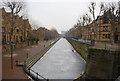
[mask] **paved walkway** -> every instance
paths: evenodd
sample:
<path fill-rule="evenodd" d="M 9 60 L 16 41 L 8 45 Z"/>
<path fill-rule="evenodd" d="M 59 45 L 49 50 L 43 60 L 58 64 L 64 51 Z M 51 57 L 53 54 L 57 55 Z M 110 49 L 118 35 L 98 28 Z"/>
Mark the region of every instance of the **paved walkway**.
<path fill-rule="evenodd" d="M 119 49 L 120 51 L 120 40 L 119 43 L 114 43 L 114 44 L 110 42 L 95 42 L 95 45 L 94 46 L 90 46 L 94 48 L 106 49 L 110 49 L 114 50 Z M 89 42 L 83 42 L 89 44 L 91 43 Z M 80 40 L 73 39 L 73 40 L 80 41 Z"/>
<path fill-rule="evenodd" d="M 22 67 L 19 67 L 15 65 L 17 63 L 15 62 L 16 60 L 20 61 L 24 61 L 26 58 L 26 54 L 27 52 L 29 57 L 37 53 L 42 49 L 45 47 L 43 46 L 48 46 L 49 44 L 55 40 L 56 39 L 52 40 L 45 42 L 47 41 L 39 43 L 38 45 L 34 45 L 22 48 L 21 48 L 14 50 L 14 55 L 13 53 L 14 59 L 14 65 L 12 70 L 11 68 L 10 55 L 7 53 L 2 56 L 2 75 L 3 79 L 27 79 L 27 77 L 25 73 L 24 72 Z"/>
<path fill-rule="evenodd" d="M 113 44 L 106 42 L 97 42 L 94 44 L 96 45 L 92 47 L 96 48 L 109 49 L 115 50 L 120 48 L 120 44 Z"/>
<path fill-rule="evenodd" d="M 48 79 L 73 79 L 78 78 L 83 72 L 84 74 L 86 62 L 83 59 L 77 52 L 73 51 L 74 49 L 71 45 L 66 39 L 62 38 L 51 48 L 47 52 L 36 64 L 31 67 L 31 69 L 35 71 L 36 72 L 37 72 L 44 77 Z M 71 81 L 73 80 L 69 80 L 67 81 Z"/>

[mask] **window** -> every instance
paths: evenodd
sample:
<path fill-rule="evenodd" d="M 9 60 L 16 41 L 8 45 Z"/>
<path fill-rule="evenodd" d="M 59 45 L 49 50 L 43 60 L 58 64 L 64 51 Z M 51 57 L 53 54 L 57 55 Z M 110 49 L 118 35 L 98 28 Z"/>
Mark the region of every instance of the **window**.
<path fill-rule="evenodd" d="M 2 44 L 6 44 L 6 36 L 2 36 Z"/>
<path fill-rule="evenodd" d="M 94 29 L 92 29 L 92 32 L 94 32 Z"/>
<path fill-rule="evenodd" d="M 107 38 L 107 36 L 109 35 L 105 34 L 105 38 Z"/>
<path fill-rule="evenodd" d="M 103 38 L 110 38 L 110 34 L 103 34 Z"/>
<path fill-rule="evenodd" d="M 103 38 L 105 38 L 105 34 L 103 34 Z"/>
<path fill-rule="evenodd" d="M 2 27 L 2 33 L 5 33 L 5 27 Z"/>
<path fill-rule="evenodd" d="M 21 43 L 23 41 L 23 37 L 21 35 L 20 37 Z"/>
<path fill-rule="evenodd" d="M 108 38 L 110 38 L 110 34 L 108 34 Z"/>
<path fill-rule="evenodd" d="M 17 35 L 16 38 L 16 42 L 19 42 L 18 37 Z"/>
<path fill-rule="evenodd" d="M 4 19 L 2 17 L 2 23 L 4 23 Z"/>
<path fill-rule="evenodd" d="M 19 29 L 17 29 L 16 32 L 19 33 Z"/>
<path fill-rule="evenodd" d="M 103 27 L 103 31 L 108 31 L 108 27 Z"/>

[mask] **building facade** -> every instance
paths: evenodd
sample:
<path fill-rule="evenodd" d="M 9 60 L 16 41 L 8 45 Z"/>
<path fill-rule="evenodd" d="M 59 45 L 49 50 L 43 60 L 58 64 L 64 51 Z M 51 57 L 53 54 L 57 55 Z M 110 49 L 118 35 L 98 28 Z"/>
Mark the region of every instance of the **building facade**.
<path fill-rule="evenodd" d="M 92 39 L 100 41 L 110 41 L 111 39 L 110 40 L 111 36 L 110 37 L 111 33 L 111 25 L 109 21 L 110 20 L 106 20 L 101 16 L 99 17 L 94 21 L 96 22 L 93 22 L 91 28 L 90 32 L 91 32 Z"/>
<path fill-rule="evenodd" d="M 71 33 L 77 33 L 77 35 L 73 35 L 71 34 L 73 37 L 78 35 L 81 34 L 81 37 L 79 38 L 86 39 L 90 39 L 100 41 L 120 41 L 120 23 L 116 22 L 118 23 L 115 22 L 111 24 L 109 20 L 109 19 L 104 18 L 104 16 L 101 16 L 99 17 L 89 25 L 82 27 L 78 27 L 80 26 L 76 27 L 76 31 L 74 27 L 74 31 L 74 32 Z M 73 31 L 73 29 L 71 30 L 69 31 Z M 79 32 L 79 33 L 76 32 L 80 31 Z"/>
<path fill-rule="evenodd" d="M 10 35 L 13 35 L 11 37 L 12 37 L 13 47 L 14 49 L 17 48 L 27 45 L 26 43 L 29 38 L 29 32 L 31 31 L 31 27 L 28 19 L 24 19 L 21 17 L 18 16 L 20 15 L 15 15 L 14 17 L 14 21 L 16 22 L 12 23 L 13 20 L 12 15 L 10 12 L 6 12 L 4 8 L 1 9 L 2 13 L 2 18 L 1 19 L 2 23 L 2 27 L 0 28 L 2 28 L 1 33 L 2 31 L 2 51 L 4 52 L 9 51 L 10 47 L 9 48 L 10 41 Z M 12 29 L 13 33 L 11 34 L 10 33 L 12 27 L 10 26 L 13 26 L 13 31 Z M 11 25 L 12 24 L 14 25 Z"/>
<path fill-rule="evenodd" d="M 77 25 L 70 29 L 67 33 L 67 35 L 69 35 L 71 37 L 82 39 L 89 39 L 99 41 L 112 41 L 116 42 L 120 41 L 120 22 L 114 21 L 113 23 L 113 20 L 111 24 L 110 19 L 107 18 L 106 15 L 101 15 L 103 16 L 98 16 L 96 20 L 94 21 L 92 21 L 92 23 L 88 25 L 83 26 Z"/>

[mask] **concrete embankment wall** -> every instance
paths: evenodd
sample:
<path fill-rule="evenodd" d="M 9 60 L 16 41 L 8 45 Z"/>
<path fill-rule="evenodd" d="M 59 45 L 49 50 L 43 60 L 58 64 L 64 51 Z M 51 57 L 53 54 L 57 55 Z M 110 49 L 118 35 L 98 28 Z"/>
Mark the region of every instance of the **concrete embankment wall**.
<path fill-rule="evenodd" d="M 120 61 L 120 51 L 116 50 L 107 50 L 101 49 L 89 48 L 88 51 L 87 65 L 86 70 L 85 76 L 88 78 L 95 79 L 112 79 L 116 78 L 119 74 L 118 69 L 119 71 Z"/>
<path fill-rule="evenodd" d="M 85 43 L 83 43 L 79 41 L 71 39 L 67 39 L 68 41 L 73 47 L 77 52 L 78 53 L 79 53 L 81 57 L 85 60 L 87 60 L 88 52 L 89 45 Z"/>
<path fill-rule="evenodd" d="M 116 49 L 117 50 L 109 50 L 94 48 L 88 48 L 90 47 L 86 44 L 76 40 L 68 39 L 67 39 L 79 54 L 85 59 L 87 63 L 86 68 L 86 70 L 84 74 L 86 75 L 83 75 L 87 78 L 92 79 L 107 79 L 108 81 L 112 79 L 116 79 L 119 75 L 120 77 L 120 50 Z"/>

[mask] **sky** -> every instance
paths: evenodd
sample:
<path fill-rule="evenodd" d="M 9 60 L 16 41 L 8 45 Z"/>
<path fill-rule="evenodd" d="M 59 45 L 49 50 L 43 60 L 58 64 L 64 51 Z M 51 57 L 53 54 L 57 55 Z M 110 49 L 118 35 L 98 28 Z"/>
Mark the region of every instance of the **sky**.
<path fill-rule="evenodd" d="M 28 0 L 27 3 L 28 12 L 30 20 L 36 24 L 38 24 L 40 28 L 41 27 L 45 27 L 49 29 L 55 28 L 60 33 L 62 31 L 66 31 L 73 27 L 77 22 L 80 16 L 81 16 L 87 12 L 89 13 L 88 10 L 88 6 L 89 6 L 91 1 L 94 1 L 98 3 L 102 1 L 103 2 L 116 2 L 119 0 Z"/>

